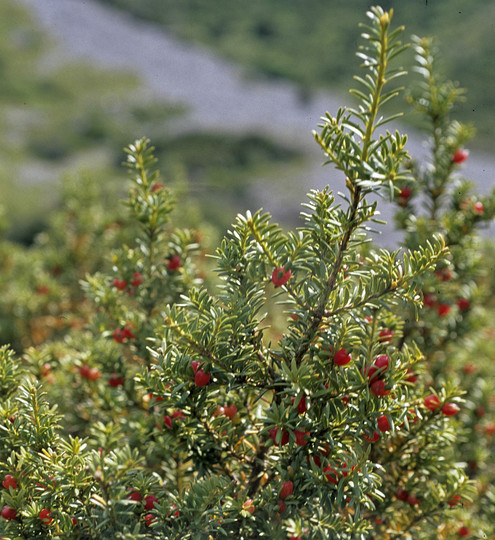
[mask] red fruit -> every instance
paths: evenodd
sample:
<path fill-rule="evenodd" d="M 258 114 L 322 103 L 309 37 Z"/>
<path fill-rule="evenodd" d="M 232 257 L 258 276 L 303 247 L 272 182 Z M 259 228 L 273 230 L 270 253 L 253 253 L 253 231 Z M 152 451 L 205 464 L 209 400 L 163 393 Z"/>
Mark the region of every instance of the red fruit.
<path fill-rule="evenodd" d="M 279 511 L 281 514 L 285 512 L 286 508 L 286 505 L 284 501 L 283 500 L 279 500 L 277 503 L 279 508 Z"/>
<path fill-rule="evenodd" d="M 339 484 L 340 478 L 340 477 L 336 470 L 332 467 L 330 466 L 326 466 L 328 467 L 324 467 L 323 472 L 326 473 L 325 476 L 327 480 L 328 481 L 335 485 Z"/>
<path fill-rule="evenodd" d="M 211 375 L 209 373 L 205 373 L 202 369 L 198 369 L 196 372 L 195 377 L 195 382 L 196 386 L 201 387 L 205 386 L 206 385 L 210 382 Z"/>
<path fill-rule="evenodd" d="M 16 510 L 7 505 L 5 505 L 2 509 L 1 513 L 1 517 L 7 520 L 12 520 L 16 519 L 17 515 L 17 514 Z"/>
<path fill-rule="evenodd" d="M 282 481 L 282 486 L 280 492 L 280 497 L 283 501 L 284 500 L 293 493 L 293 482 L 291 481 L 284 481 L 283 483 Z"/>
<path fill-rule="evenodd" d="M 277 436 L 279 429 L 277 428 L 273 428 L 269 430 L 270 436 L 270 438 L 275 442 L 275 446 L 279 446 L 279 443 L 277 443 Z M 282 429 L 282 433 L 280 442 L 280 446 L 283 446 L 289 442 L 289 434 L 287 431 L 283 430 Z"/>
<path fill-rule="evenodd" d="M 351 361 L 351 354 L 347 354 L 347 352 L 345 348 L 339 350 L 335 353 L 334 358 L 333 360 L 335 364 L 339 366 L 343 366 L 347 364 Z"/>
<path fill-rule="evenodd" d="M 145 497 L 145 502 L 144 509 L 147 510 L 151 510 L 155 507 L 155 503 L 159 502 L 158 501 L 155 495 L 151 494 Z"/>
<path fill-rule="evenodd" d="M 142 499 L 140 492 L 136 490 L 132 491 L 127 495 L 127 499 L 132 500 L 138 502 L 140 502 Z"/>
<path fill-rule="evenodd" d="M 437 303 L 437 297 L 433 294 L 425 294 L 423 298 L 423 301 L 424 305 L 431 308 L 431 307 L 435 307 Z"/>
<path fill-rule="evenodd" d="M 477 417 L 482 418 L 486 413 L 484 407 L 480 406 L 476 408 L 475 413 Z"/>
<path fill-rule="evenodd" d="M 408 500 L 409 494 L 405 489 L 400 488 L 396 491 L 395 495 L 397 499 L 404 502 Z"/>
<path fill-rule="evenodd" d="M 490 436 L 495 434 L 495 423 L 491 422 L 488 422 L 485 426 L 484 431 L 485 435 L 489 435 Z"/>
<path fill-rule="evenodd" d="M 465 526 L 461 526 L 458 530 L 458 535 L 461 537 L 465 537 L 469 536 L 470 532 L 469 528 Z"/>
<path fill-rule="evenodd" d="M 452 277 L 452 271 L 446 267 L 435 272 L 435 275 L 443 282 L 449 281 Z"/>
<path fill-rule="evenodd" d="M 364 439 L 369 442 L 377 442 L 380 438 L 380 434 L 376 431 L 374 431 L 372 436 L 370 436 L 366 434 L 363 435 Z"/>
<path fill-rule="evenodd" d="M 446 403 L 442 408 L 442 413 L 446 416 L 453 416 L 457 414 L 460 410 L 460 409 L 458 405 L 454 403 Z"/>
<path fill-rule="evenodd" d="M 414 383 L 417 382 L 418 378 L 414 373 L 412 369 L 408 367 L 407 372 L 410 375 L 404 379 L 408 382 Z"/>
<path fill-rule="evenodd" d="M 79 368 L 79 371 L 82 378 L 85 378 L 89 380 L 96 380 L 101 377 L 101 374 L 97 367 L 90 367 L 86 364 L 85 364 Z"/>
<path fill-rule="evenodd" d="M 191 362 L 191 366 L 195 374 L 197 374 L 196 373 L 198 369 L 202 364 L 201 362 L 193 361 Z"/>
<path fill-rule="evenodd" d="M 456 494 L 455 493 L 447 502 L 447 505 L 448 503 L 449 507 L 453 507 L 461 503 L 461 499 L 460 495 Z"/>
<path fill-rule="evenodd" d="M 177 510 L 171 515 L 174 517 L 178 517 L 180 515 L 180 511 L 178 510 Z M 174 504 L 173 503 L 171 507 L 172 509 L 169 513 L 168 515 L 169 517 L 172 512 L 172 510 L 178 507 Z"/>
<path fill-rule="evenodd" d="M 123 332 L 124 338 L 133 339 L 136 337 L 128 326 L 126 326 L 123 330 Z"/>
<path fill-rule="evenodd" d="M 172 413 L 172 418 L 177 419 L 185 419 L 186 417 L 181 410 L 177 410 Z"/>
<path fill-rule="evenodd" d="M 384 343 L 389 342 L 393 339 L 394 335 L 394 331 L 390 329 L 385 329 L 381 331 L 380 330 L 378 337 L 379 337 L 379 341 L 384 342 Z"/>
<path fill-rule="evenodd" d="M 475 365 L 471 363 L 468 363 L 464 365 L 463 370 L 465 374 L 473 374 L 477 369 Z"/>
<path fill-rule="evenodd" d="M 403 207 L 407 205 L 408 201 L 412 194 L 412 189 L 408 188 L 409 187 L 405 187 L 400 190 L 400 191 L 398 195 L 399 199 L 399 205 Z"/>
<path fill-rule="evenodd" d="M 382 369 L 382 372 L 388 370 L 389 366 L 389 359 L 387 355 L 380 355 L 375 359 L 374 364 L 377 368 Z"/>
<path fill-rule="evenodd" d="M 17 489 L 18 485 L 15 479 L 12 475 L 8 474 L 7 474 L 2 484 L 5 489 L 10 489 L 8 488 Z"/>
<path fill-rule="evenodd" d="M 232 405 L 225 407 L 223 407 L 223 414 L 228 418 L 232 420 L 236 415 L 238 410 L 236 406 L 237 405 L 232 404 Z"/>
<path fill-rule="evenodd" d="M 345 406 L 347 406 L 349 402 L 349 397 L 350 396 L 346 395 L 344 397 L 343 395 L 342 402 L 343 402 Z"/>
<path fill-rule="evenodd" d="M 385 396 L 390 394 L 390 390 L 387 390 L 385 381 L 381 380 L 376 380 L 371 384 L 370 389 L 373 394 L 377 396 Z"/>
<path fill-rule="evenodd" d="M 47 377 L 51 372 L 51 366 L 49 363 L 45 363 L 41 368 L 41 377 Z"/>
<path fill-rule="evenodd" d="M 127 289 L 127 283 L 125 280 L 121 280 L 116 278 L 113 282 L 113 286 L 119 290 L 122 291 L 126 289 Z"/>
<path fill-rule="evenodd" d="M 163 419 L 164 426 L 168 428 L 168 429 L 172 429 L 173 423 L 172 419 L 170 416 L 166 415 Z"/>
<path fill-rule="evenodd" d="M 116 373 L 113 373 L 109 379 L 108 378 L 108 382 L 109 386 L 113 387 L 117 387 L 124 384 L 125 380 L 124 376 L 120 376 Z"/>
<path fill-rule="evenodd" d="M 475 203 L 473 207 L 473 210 L 475 214 L 482 215 L 484 212 L 484 207 L 482 202 L 479 201 Z"/>
<path fill-rule="evenodd" d="M 424 400 L 424 404 L 430 411 L 434 411 L 439 407 L 440 403 L 440 401 L 438 397 L 434 394 L 429 394 Z"/>
<path fill-rule="evenodd" d="M 174 254 L 171 258 L 168 259 L 167 264 L 167 268 L 172 271 L 174 271 L 181 267 L 181 259 L 179 255 L 178 254 Z"/>
<path fill-rule="evenodd" d="M 280 267 L 278 268 L 277 268 L 273 271 L 271 280 L 275 287 L 279 287 L 285 285 L 289 280 L 291 276 L 291 272 L 290 270 L 286 271 L 284 267 Z"/>
<path fill-rule="evenodd" d="M 385 415 L 381 415 L 381 416 L 377 418 L 377 425 L 378 429 L 382 432 L 386 432 L 390 430 L 391 426 L 388 417 Z"/>
<path fill-rule="evenodd" d="M 296 444 L 299 446 L 303 446 L 307 444 L 309 440 L 306 440 L 306 437 L 310 435 L 310 433 L 305 431 L 295 430 L 294 431 L 294 432 L 296 440 Z"/>
<path fill-rule="evenodd" d="M 118 328 L 116 329 L 115 329 L 112 336 L 115 342 L 116 341 L 117 343 L 121 343 L 124 341 L 125 337 L 124 331 L 122 328 Z"/>
<path fill-rule="evenodd" d="M 469 153 L 467 150 L 461 149 L 457 149 L 459 150 L 456 150 L 452 158 L 452 162 L 456 164 L 459 164 L 464 162 L 468 159 Z"/>
<path fill-rule="evenodd" d="M 131 281 L 131 285 L 134 287 L 136 287 L 140 285 L 143 281 L 143 278 L 141 273 L 136 272 L 136 273 L 133 274 L 133 280 Z"/>
<path fill-rule="evenodd" d="M 307 411 L 306 399 L 306 395 L 304 394 L 303 393 L 297 405 L 298 413 L 298 414 L 302 415 L 303 414 Z M 295 400 L 295 398 L 294 397 L 292 400 L 293 404 Z"/>
<path fill-rule="evenodd" d="M 54 519 L 50 517 L 51 511 L 45 508 L 46 509 L 42 509 L 39 515 L 40 520 L 46 525 L 49 525 L 53 520 Z"/>
<path fill-rule="evenodd" d="M 73 526 L 76 526 L 77 524 L 77 518 L 73 517 L 71 519 Z"/>
<path fill-rule="evenodd" d="M 447 304 L 439 304 L 437 307 L 437 312 L 440 317 L 442 317 L 447 316 L 451 309 L 451 306 Z"/>
<path fill-rule="evenodd" d="M 253 514 L 255 510 L 255 507 L 252 499 L 247 499 L 243 504 L 243 509 L 251 514 Z"/>
<path fill-rule="evenodd" d="M 152 526 L 151 525 L 155 520 L 155 516 L 154 518 L 153 514 L 146 514 L 144 518 L 145 519 L 145 523 L 146 527 Z"/>
<path fill-rule="evenodd" d="M 462 311 L 467 311 L 470 307 L 470 302 L 469 300 L 464 298 L 461 298 L 456 301 L 458 308 Z"/>
<path fill-rule="evenodd" d="M 407 502 L 412 506 L 417 505 L 420 503 L 420 499 L 415 495 L 414 494 L 410 494 L 407 499 Z"/>

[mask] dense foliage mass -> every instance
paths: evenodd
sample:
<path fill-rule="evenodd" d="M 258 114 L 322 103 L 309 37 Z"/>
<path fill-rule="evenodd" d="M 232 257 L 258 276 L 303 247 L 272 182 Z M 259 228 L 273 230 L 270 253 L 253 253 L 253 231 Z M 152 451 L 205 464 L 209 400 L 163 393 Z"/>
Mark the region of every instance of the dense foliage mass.
<path fill-rule="evenodd" d="M 215 274 L 202 246 L 204 230 L 182 227 L 190 221 L 184 207 L 174 219 L 175 200 L 158 172 L 148 139 L 140 139 L 126 149 L 131 180 L 124 211 L 110 212 L 96 182 L 82 191 L 67 183 L 66 207 L 30 250 L 2 241 L 0 337 L 7 344 L 0 349 L 0 533 L 6 538 L 273 538 L 401 538 L 428 539 L 494 535 L 494 469 L 488 459 L 494 444 L 492 370 L 486 342 L 489 325 L 482 299 L 494 284 L 483 278 L 485 267 L 478 248 L 477 229 L 495 215 L 495 194 L 480 198 L 458 174 L 472 130 L 449 118 L 460 92 L 450 83 L 436 78 L 430 40 L 419 40 L 413 45 L 422 83 L 409 99 L 430 123 L 432 154 L 429 163 L 415 163 L 408 154 L 405 135 L 387 132 L 383 106 L 399 92 L 388 85 L 404 73 L 390 62 L 402 53 L 401 30 L 391 28 L 392 13 L 373 7 L 363 28 L 363 74 L 357 78 L 357 106 L 326 115 L 315 137 L 329 162 L 343 173 L 339 196 L 327 189 L 309 193 L 299 229 L 287 233 L 262 212 L 239 214 L 214 256 Z M 372 225 L 379 220 L 378 204 L 370 200 L 375 193 L 397 202 L 397 225 L 405 231 L 403 248 L 393 252 L 373 247 Z"/>

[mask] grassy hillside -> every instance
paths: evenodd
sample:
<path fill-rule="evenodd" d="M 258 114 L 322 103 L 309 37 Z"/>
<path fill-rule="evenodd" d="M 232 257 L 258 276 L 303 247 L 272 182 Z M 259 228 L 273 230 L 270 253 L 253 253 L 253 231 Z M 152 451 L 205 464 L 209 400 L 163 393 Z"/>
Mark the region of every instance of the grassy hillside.
<path fill-rule="evenodd" d="M 271 174 L 273 168 L 291 163 L 297 155 L 264 138 L 247 135 L 234 137 L 220 133 L 195 136 L 166 137 L 164 127 L 184 111 L 174 105 L 147 101 L 141 95 L 138 79 L 123 72 L 97 69 L 90 65 L 78 63 L 58 65 L 46 60 L 50 47 L 48 38 L 40 32 L 27 12 L 13 0 L 3 0 L 0 4 L 0 111 L 0 215 L 10 227 L 10 236 L 18 240 L 29 242 L 33 234 L 44 226 L 50 209 L 57 203 L 58 179 L 66 170 L 75 175 L 84 170 L 81 180 L 88 175 L 109 182 L 122 182 L 123 146 L 144 135 L 151 138 L 161 160 L 160 166 L 170 179 L 177 171 L 190 180 L 190 191 L 201 196 L 207 217 L 218 226 L 226 226 L 247 195 L 251 178 Z"/>
<path fill-rule="evenodd" d="M 230 58 L 268 76 L 289 78 L 300 84 L 302 96 L 308 96 L 314 88 L 323 87 L 343 89 L 347 87 L 357 64 L 354 54 L 360 30 L 356 27 L 367 8 L 374 3 L 367 0 L 284 0 L 268 0 L 249 2 L 234 0 L 139 0 L 99 0 L 104 3 L 124 9 L 138 17 L 158 23 L 184 39 L 204 44 Z M 399 0 L 382 0 L 381 5 L 386 9 L 394 7 L 396 22 L 407 25 L 406 37 L 412 34 L 437 36 L 443 56 L 446 75 L 468 89 L 467 100 L 460 113 L 462 121 L 475 123 L 478 129 L 477 143 L 487 148 L 493 148 L 495 107 L 495 41 L 493 31 L 495 16 L 495 3 L 491 0 L 418 0 L 406 2 Z"/>

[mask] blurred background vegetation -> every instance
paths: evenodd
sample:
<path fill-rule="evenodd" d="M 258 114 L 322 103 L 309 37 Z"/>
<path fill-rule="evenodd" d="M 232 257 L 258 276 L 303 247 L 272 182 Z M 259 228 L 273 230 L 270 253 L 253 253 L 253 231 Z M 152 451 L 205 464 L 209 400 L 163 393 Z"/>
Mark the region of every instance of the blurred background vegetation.
<path fill-rule="evenodd" d="M 246 2 L 235 0 L 180 0 L 98 0 L 103 3 L 124 9 L 133 15 L 160 25 L 181 38 L 204 45 L 252 69 L 253 74 L 289 79 L 299 84 L 302 97 L 310 97 L 314 90 L 323 88 L 346 91 L 356 67 L 355 52 L 359 42 L 360 30 L 357 24 L 371 5 L 379 4 L 386 10 L 394 7 L 394 24 L 406 25 L 405 40 L 413 34 L 421 36 L 436 36 L 442 54 L 443 68 L 447 78 L 457 81 L 467 92 L 466 104 L 459 111 L 459 121 L 473 122 L 477 129 L 476 146 L 493 151 L 495 104 L 495 43 L 493 28 L 495 17 L 495 3 L 491 0 L 417 0 L 406 2 L 402 0 L 352 0 L 269 0 Z"/>
<path fill-rule="evenodd" d="M 29 244 L 36 233 L 46 227 L 48 214 L 59 202 L 59 178 L 66 171 L 82 171 L 81 190 L 87 175 L 99 181 L 122 183 L 122 148 L 133 139 L 147 135 L 156 147 L 160 165 L 166 179 L 178 178 L 190 201 L 200 200 L 201 217 L 221 229 L 227 226 L 236 212 L 249 206 L 249 185 L 261 178 L 283 178 L 290 167 L 300 165 L 302 156 L 275 141 L 256 134 L 233 135 L 221 132 L 168 136 L 166 126 L 187 112 L 176 104 L 150 101 L 135 77 L 123 72 L 104 70 L 83 63 L 59 64 L 50 61 L 51 39 L 42 32 L 27 10 L 14 0 L 3 0 L 0 5 L 0 187 L 1 205 L 10 238 Z M 102 3 L 124 10 L 137 18 L 160 25 L 183 40 L 200 44 L 243 65 L 251 76 L 284 79 L 297 83 L 302 100 L 309 99 L 317 89 L 340 91 L 347 89 L 357 64 L 354 56 L 360 33 L 357 23 L 371 3 L 364 0 L 286 0 L 283 4 L 276 0 L 246 3 L 235 0 L 139 0 L 98 0 Z M 480 149 L 491 149 L 495 128 L 492 121 L 495 111 L 495 41 L 492 36 L 495 4 L 487 0 L 418 0 L 406 3 L 395 0 L 382 0 L 383 8 L 395 7 L 395 22 L 407 25 L 405 39 L 412 34 L 437 36 L 446 74 L 468 89 L 467 100 L 458 112 L 459 120 L 475 123 L 478 133 L 473 145 Z"/>

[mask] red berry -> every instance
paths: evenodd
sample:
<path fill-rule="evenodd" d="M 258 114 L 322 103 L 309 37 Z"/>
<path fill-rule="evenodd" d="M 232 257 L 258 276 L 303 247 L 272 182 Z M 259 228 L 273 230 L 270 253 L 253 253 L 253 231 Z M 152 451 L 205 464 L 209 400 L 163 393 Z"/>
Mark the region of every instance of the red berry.
<path fill-rule="evenodd" d="M 134 287 L 136 287 L 140 285 L 143 281 L 143 278 L 141 273 L 136 272 L 136 273 L 133 274 L 133 280 L 131 281 L 131 285 Z"/>
<path fill-rule="evenodd" d="M 283 429 L 281 433 L 280 446 L 282 446 L 286 445 L 289 441 L 289 433 Z M 277 435 L 280 429 L 276 428 L 272 428 L 269 432 L 270 434 L 270 438 L 274 441 L 276 446 L 279 446 L 279 443 L 277 443 Z"/>
<path fill-rule="evenodd" d="M 447 304 L 439 304 L 437 307 L 437 312 L 440 317 L 442 317 L 447 316 L 451 309 L 451 306 Z"/>
<path fill-rule="evenodd" d="M 284 500 L 293 493 L 293 482 L 291 481 L 284 481 L 286 482 L 282 482 L 282 486 L 280 492 L 280 497 L 283 501 Z"/>
<path fill-rule="evenodd" d="M 394 335 L 394 331 L 390 329 L 385 329 L 379 332 L 379 341 L 384 342 L 384 343 L 389 342 L 393 339 Z"/>
<path fill-rule="evenodd" d="M 470 532 L 469 528 L 465 526 L 461 526 L 458 530 L 458 535 L 461 537 L 465 537 L 469 536 Z"/>
<path fill-rule="evenodd" d="M 482 202 L 480 201 L 479 201 L 475 203 L 473 207 L 473 210 L 475 214 L 482 215 L 484 212 L 484 206 Z"/>
<path fill-rule="evenodd" d="M 423 298 L 423 301 L 424 305 L 431 308 L 431 307 L 435 307 L 437 303 L 437 297 L 433 294 L 425 294 Z"/>
<path fill-rule="evenodd" d="M 412 369 L 408 367 L 407 372 L 408 376 L 405 380 L 408 382 L 414 383 L 417 382 L 418 378 L 414 373 Z"/>
<path fill-rule="evenodd" d="M 113 373 L 109 379 L 108 378 L 108 382 L 109 386 L 113 387 L 117 387 L 123 385 L 125 381 L 125 379 L 123 376 L 119 376 L 117 373 Z"/>
<path fill-rule="evenodd" d="M 168 429 L 172 429 L 173 422 L 171 417 L 167 415 L 163 417 L 163 420 L 164 426 L 168 428 Z"/>
<path fill-rule="evenodd" d="M 369 434 L 364 434 L 363 436 L 366 441 L 371 442 L 377 442 L 380 438 L 380 434 L 376 431 L 374 431 L 372 436 L 367 435 Z"/>
<path fill-rule="evenodd" d="M 279 287 L 285 285 L 289 280 L 291 276 L 291 272 L 290 270 L 286 271 L 284 267 L 279 267 L 274 270 L 272 274 L 272 278 L 271 279 L 275 287 Z"/>
<path fill-rule="evenodd" d="M 130 326 L 126 326 L 123 330 L 123 332 L 124 338 L 133 339 L 136 337 L 129 327 Z"/>
<path fill-rule="evenodd" d="M 223 414 L 228 418 L 232 420 L 235 417 L 237 413 L 237 409 L 236 405 L 232 404 L 232 405 L 224 407 L 223 408 Z"/>
<path fill-rule="evenodd" d="M 147 510 L 151 510 L 155 507 L 155 503 L 159 502 L 158 501 L 155 495 L 151 494 L 145 497 L 145 502 L 144 509 Z"/>
<path fill-rule="evenodd" d="M 412 506 L 417 505 L 420 503 L 420 499 L 415 495 L 414 494 L 410 494 L 407 499 L 407 502 Z"/>
<path fill-rule="evenodd" d="M 398 195 L 399 199 L 399 205 L 402 206 L 406 206 L 408 201 L 412 194 L 412 189 L 408 188 L 409 187 L 405 187 L 400 190 L 400 191 Z"/>
<path fill-rule="evenodd" d="M 390 394 L 390 390 L 387 390 L 385 381 L 379 379 L 375 381 L 370 385 L 370 389 L 373 394 L 377 396 L 385 396 Z"/>
<path fill-rule="evenodd" d="M 251 514 L 253 514 L 255 510 L 255 507 L 252 499 L 247 499 L 243 504 L 243 509 Z"/>
<path fill-rule="evenodd" d="M 77 524 L 77 518 L 73 517 L 71 519 L 73 526 L 76 526 Z"/>
<path fill-rule="evenodd" d="M 136 490 L 132 490 L 127 496 L 127 499 L 132 500 L 138 502 L 140 502 L 142 499 L 140 492 Z"/>
<path fill-rule="evenodd" d="M 2 509 L 1 513 L 1 517 L 7 520 L 12 520 L 16 519 L 17 515 L 17 514 L 16 510 L 7 505 L 5 505 Z"/>
<path fill-rule="evenodd" d="M 409 494 L 405 489 L 400 488 L 396 491 L 395 495 L 397 499 L 404 502 L 408 500 Z"/>
<path fill-rule="evenodd" d="M 464 162 L 468 159 L 469 153 L 467 150 L 461 149 L 457 149 L 459 150 L 456 150 L 452 158 L 452 162 L 456 164 L 459 164 Z"/>
<path fill-rule="evenodd" d="M 279 500 L 277 503 L 279 508 L 279 511 L 281 514 L 285 512 L 286 508 L 286 505 L 284 501 L 283 500 Z"/>
<path fill-rule="evenodd" d="M 155 520 L 155 516 L 154 518 L 153 514 L 146 514 L 144 518 L 145 519 L 145 523 L 146 527 L 152 526 L 151 525 Z"/>
<path fill-rule="evenodd" d="M 196 372 L 195 377 L 195 382 L 196 386 L 201 387 L 205 386 L 206 385 L 210 382 L 211 375 L 209 373 L 205 373 L 202 369 L 198 369 Z"/>
<path fill-rule="evenodd" d="M 305 438 L 310 435 L 310 433 L 305 431 L 295 430 L 294 431 L 295 436 L 296 440 L 296 444 L 299 446 L 305 446 L 308 442 L 309 441 Z"/>
<path fill-rule="evenodd" d="M 443 282 L 445 282 L 451 280 L 452 276 L 452 271 L 447 268 L 443 268 L 435 272 L 435 275 Z"/>
<path fill-rule="evenodd" d="M 471 374 L 475 373 L 477 369 L 475 365 L 471 363 L 468 363 L 464 365 L 463 369 L 464 373 L 468 375 Z"/>
<path fill-rule="evenodd" d="M 347 364 L 351 361 L 351 354 L 347 354 L 347 350 L 345 348 L 338 350 L 335 354 L 333 360 L 335 364 L 339 366 L 343 366 Z"/>
<path fill-rule="evenodd" d="M 125 337 L 124 331 L 122 328 L 118 328 L 116 329 L 115 329 L 112 336 L 115 342 L 116 341 L 117 343 L 121 343 L 124 341 Z"/>
<path fill-rule="evenodd" d="M 191 361 L 191 366 L 195 374 L 197 374 L 196 373 L 198 369 L 202 364 L 201 362 L 193 361 Z"/>
<path fill-rule="evenodd" d="M 127 283 L 125 280 L 121 280 L 117 278 L 115 280 L 114 278 L 113 285 L 114 287 L 121 291 L 125 290 L 127 287 Z"/>
<path fill-rule="evenodd" d="M 17 489 L 18 485 L 15 479 L 12 475 L 8 474 L 7 474 L 2 484 L 5 489 L 10 489 L 8 488 Z"/>
<path fill-rule="evenodd" d="M 385 415 L 381 415 L 381 416 L 377 418 L 377 425 L 379 430 L 383 432 L 388 432 L 391 428 L 391 426 L 388 417 Z"/>
<path fill-rule="evenodd" d="M 325 476 L 327 480 L 328 481 L 335 485 L 336 485 L 340 482 L 340 477 L 336 470 L 332 467 L 328 466 L 323 469 L 324 474 L 325 472 Z"/>
<path fill-rule="evenodd" d="M 298 414 L 302 415 L 303 414 L 307 411 L 306 399 L 306 395 L 304 394 L 303 393 L 297 405 L 298 413 Z M 294 397 L 292 400 L 293 404 L 295 400 L 295 398 Z"/>
<path fill-rule="evenodd" d="M 459 310 L 464 311 L 465 311 L 469 310 L 470 306 L 470 302 L 469 300 L 464 298 L 461 298 L 456 301 Z"/>
<path fill-rule="evenodd" d="M 79 368 L 79 371 L 82 378 L 85 378 L 89 380 L 96 380 L 100 378 L 101 376 L 101 372 L 95 367 L 91 367 L 86 364 L 85 364 Z"/>
<path fill-rule="evenodd" d="M 446 403 L 442 408 L 442 413 L 446 416 L 453 416 L 457 414 L 460 410 L 460 409 L 458 405 L 454 403 Z"/>
<path fill-rule="evenodd" d="M 424 404 L 429 410 L 434 411 L 439 407 L 440 403 L 440 401 L 438 397 L 434 394 L 429 394 L 424 400 Z"/>
<path fill-rule="evenodd" d="M 41 372 L 41 377 L 47 377 L 51 372 L 51 365 L 48 363 L 44 363 L 40 370 Z"/>
<path fill-rule="evenodd" d="M 456 494 L 455 493 L 447 502 L 447 504 L 451 507 L 453 507 L 461 503 L 461 499 L 460 495 Z"/>
<path fill-rule="evenodd" d="M 53 520 L 54 519 L 50 517 L 51 511 L 45 508 L 46 509 L 42 509 L 39 515 L 40 520 L 46 525 L 49 525 Z"/>
<path fill-rule="evenodd" d="M 181 266 L 181 259 L 179 255 L 178 254 L 174 254 L 171 258 L 168 259 L 167 264 L 167 268 L 172 271 L 174 271 L 180 268 Z"/>
<path fill-rule="evenodd" d="M 172 413 L 172 418 L 175 419 L 185 419 L 186 417 L 181 410 L 177 410 Z"/>

